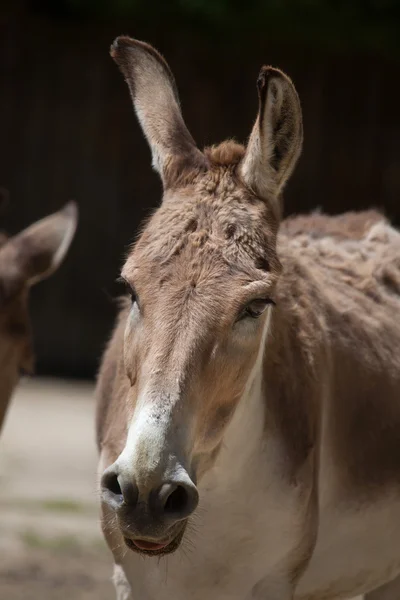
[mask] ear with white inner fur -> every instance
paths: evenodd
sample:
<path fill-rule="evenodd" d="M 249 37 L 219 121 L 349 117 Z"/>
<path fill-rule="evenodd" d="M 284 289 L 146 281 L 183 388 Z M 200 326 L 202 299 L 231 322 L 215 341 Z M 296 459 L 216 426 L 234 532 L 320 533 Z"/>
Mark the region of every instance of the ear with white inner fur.
<path fill-rule="evenodd" d="M 150 146 L 153 160 L 153 167 L 159 172 L 165 188 L 174 182 L 170 180 L 170 173 L 176 170 L 170 167 L 202 167 L 206 166 L 206 159 L 197 147 L 184 122 L 180 108 L 177 90 L 174 78 L 168 64 L 154 48 L 146 43 L 123 36 L 116 39 L 111 47 L 111 56 L 120 68 L 129 87 L 134 107 L 141 126 Z"/>
<path fill-rule="evenodd" d="M 279 196 L 285 184 L 292 173 L 301 152 L 303 137 L 302 112 L 299 98 L 292 82 L 284 73 L 271 67 L 263 67 L 257 81 L 259 101 L 259 110 L 256 122 L 253 128 L 240 169 L 243 180 L 258 196 L 274 203 L 275 212 L 280 213 Z"/>
<path fill-rule="evenodd" d="M 74 236 L 77 224 L 78 215 L 77 205 L 73 202 L 69 202 L 63 209 L 35 223 L 7 241 L 0 251 L 0 271 L 4 293 L 11 295 L 17 292 L 25 285 L 29 286 L 49 276 L 58 268 L 65 256 Z"/>

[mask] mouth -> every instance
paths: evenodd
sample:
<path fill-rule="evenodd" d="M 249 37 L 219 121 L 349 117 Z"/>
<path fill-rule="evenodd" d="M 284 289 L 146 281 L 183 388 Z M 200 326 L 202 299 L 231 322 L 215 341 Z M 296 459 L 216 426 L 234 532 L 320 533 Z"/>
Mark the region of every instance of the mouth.
<path fill-rule="evenodd" d="M 171 553 L 177 550 L 180 545 L 186 527 L 184 526 L 176 536 L 172 540 L 168 540 L 164 542 L 150 542 L 146 540 L 138 539 L 132 539 L 124 537 L 125 543 L 129 549 L 146 556 L 159 556 Z"/>

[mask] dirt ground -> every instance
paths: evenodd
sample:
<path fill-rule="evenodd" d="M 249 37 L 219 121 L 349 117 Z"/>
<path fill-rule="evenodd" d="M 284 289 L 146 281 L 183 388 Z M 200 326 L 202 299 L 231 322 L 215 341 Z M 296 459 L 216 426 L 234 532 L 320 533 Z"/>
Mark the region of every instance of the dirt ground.
<path fill-rule="evenodd" d="M 110 580 L 112 569 L 111 556 L 105 546 L 99 528 L 96 486 L 96 452 L 94 440 L 94 403 L 92 386 L 59 381 L 33 379 L 22 382 L 13 400 L 4 429 L 0 438 L 0 600 L 115 600 L 115 594 Z"/>
<path fill-rule="evenodd" d="M 92 386 L 59 381 L 29 380 L 22 383 L 14 397 L 0 441 L 0 600 L 114 600 L 115 596 L 110 582 L 112 561 L 102 539 L 99 527 L 96 496 L 96 456 L 93 420 L 94 403 Z"/>

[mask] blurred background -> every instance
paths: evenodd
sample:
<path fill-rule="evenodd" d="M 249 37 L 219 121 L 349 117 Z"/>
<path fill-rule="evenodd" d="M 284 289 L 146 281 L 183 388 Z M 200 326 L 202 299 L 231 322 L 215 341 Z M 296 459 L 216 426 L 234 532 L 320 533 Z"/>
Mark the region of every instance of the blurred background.
<path fill-rule="evenodd" d="M 186 123 L 200 146 L 232 137 L 245 142 L 257 111 L 256 79 L 262 63 L 277 65 L 291 76 L 299 92 L 304 111 L 305 139 L 303 156 L 285 195 L 286 214 L 319 208 L 332 213 L 378 205 L 399 225 L 400 221 L 400 4 L 399 0 L 80 0 L 1 0 L 0 103 L 0 185 L 9 190 L 11 201 L 0 225 L 12 234 L 72 198 L 80 204 L 80 221 L 77 235 L 65 263 L 56 275 L 33 290 L 31 308 L 35 334 L 38 374 L 93 379 L 115 315 L 116 279 L 128 244 L 134 239 L 139 223 L 160 201 L 160 183 L 150 164 L 150 153 L 135 118 L 126 84 L 107 52 L 115 36 L 122 33 L 152 42 L 167 58 L 177 79 Z"/>
<path fill-rule="evenodd" d="M 10 192 L 10 205 L 1 217 L 0 227 L 12 234 L 75 198 L 80 207 L 78 232 L 66 259 L 57 274 L 32 289 L 31 306 L 39 377 L 19 385 L 0 442 L 0 598 L 6 600 L 110 600 L 115 597 L 110 583 L 111 561 L 99 532 L 96 484 L 96 456 L 93 427 L 93 380 L 116 314 L 117 278 L 128 245 L 134 240 L 140 222 L 160 203 L 160 181 L 151 169 L 150 153 L 134 115 L 127 87 L 108 53 L 112 40 L 121 33 L 151 42 L 165 55 L 177 79 L 185 119 L 200 147 L 232 137 L 245 142 L 257 112 L 256 78 L 263 63 L 280 67 L 292 77 L 300 95 L 304 113 L 305 141 L 303 155 L 285 194 L 285 214 L 320 208 L 331 213 L 374 206 L 382 209 L 400 226 L 400 0 L 0 0 L 0 186 Z"/>

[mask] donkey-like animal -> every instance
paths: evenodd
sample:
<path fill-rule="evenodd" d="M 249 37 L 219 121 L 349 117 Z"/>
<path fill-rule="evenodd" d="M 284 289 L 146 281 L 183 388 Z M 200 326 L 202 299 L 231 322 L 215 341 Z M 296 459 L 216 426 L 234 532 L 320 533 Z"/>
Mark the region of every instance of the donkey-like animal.
<path fill-rule="evenodd" d="M 231 141 L 199 151 L 183 121 L 173 76 L 165 61 L 150 45 L 120 36 L 110 51 L 128 83 L 136 112 L 152 151 L 154 166 L 162 178 L 164 193 L 162 204 L 148 222 L 121 270 L 132 299 L 125 300 L 99 372 L 97 426 L 103 531 L 115 561 L 114 580 L 119 600 L 329 600 L 367 594 L 367 598 L 398 600 L 400 565 L 400 235 L 378 212 L 354 213 L 332 218 L 318 214 L 280 222 L 282 191 L 300 154 L 303 139 L 301 105 L 291 80 L 279 70 L 263 66 L 258 79 L 259 112 L 246 148 Z"/>
<path fill-rule="evenodd" d="M 8 238 L 3 234 L 0 239 L 0 431 L 4 420 L 11 396 L 22 372 L 30 373 L 33 369 L 33 349 L 28 307 L 29 289 L 31 285 L 52 274 L 58 267 L 66 254 L 74 235 L 77 223 L 77 209 L 75 203 L 70 202 L 60 211 L 37 222 L 13 237 Z"/>

